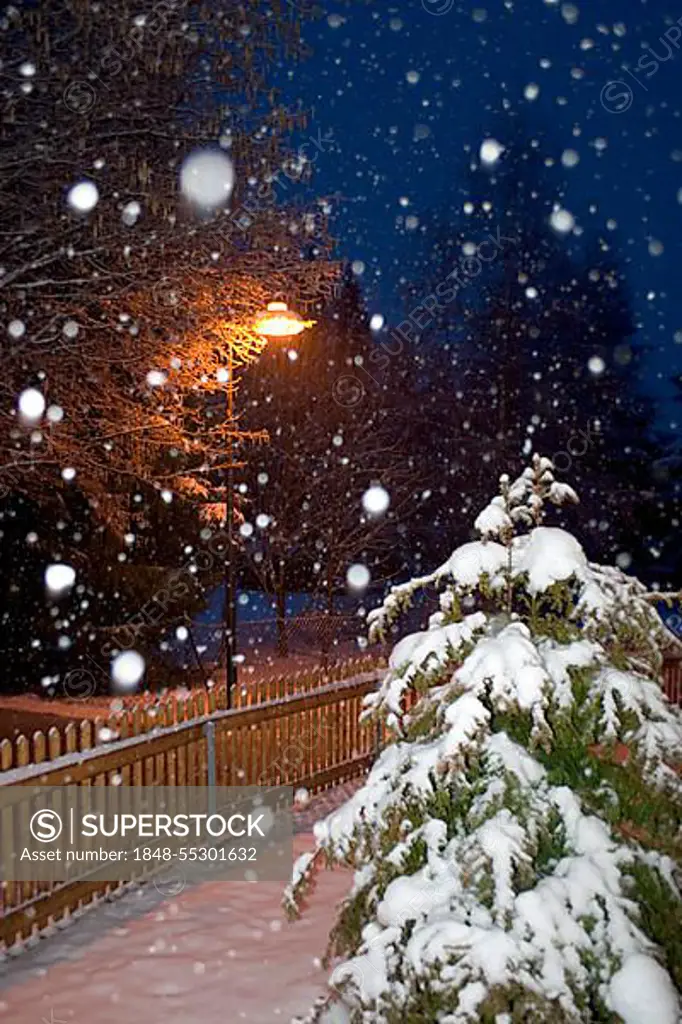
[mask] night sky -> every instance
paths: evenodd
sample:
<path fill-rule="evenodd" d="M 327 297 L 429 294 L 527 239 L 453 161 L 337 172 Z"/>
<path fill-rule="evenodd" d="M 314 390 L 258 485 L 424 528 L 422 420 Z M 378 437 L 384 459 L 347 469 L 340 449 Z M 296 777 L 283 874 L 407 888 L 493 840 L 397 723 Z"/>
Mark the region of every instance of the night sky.
<path fill-rule="evenodd" d="M 312 58 L 287 73 L 286 98 L 301 100 L 312 112 L 311 133 L 333 134 L 335 149 L 318 156 L 314 186 L 317 195 L 335 196 L 333 226 L 342 256 L 365 263 L 362 281 L 370 312 L 380 312 L 394 325 L 409 312 L 401 296 L 401 281 L 423 273 L 424 242 L 419 237 L 431 212 L 450 209 L 458 221 L 466 198 L 467 170 L 486 136 L 508 141 L 519 116 L 544 157 L 553 159 L 558 200 L 574 215 L 585 236 L 607 239 L 625 270 L 640 328 L 638 338 L 652 348 L 647 367 L 667 423 L 674 412 L 666 380 L 682 363 L 682 292 L 679 265 L 682 254 L 682 27 L 682 12 L 663 0 L 591 0 L 563 4 L 546 0 L 485 0 L 474 6 L 446 0 L 408 0 L 384 6 L 352 2 L 323 4 L 323 19 L 305 27 L 305 38 L 314 50 Z M 560 157 L 567 148 L 579 152 L 578 166 L 563 168 Z"/>

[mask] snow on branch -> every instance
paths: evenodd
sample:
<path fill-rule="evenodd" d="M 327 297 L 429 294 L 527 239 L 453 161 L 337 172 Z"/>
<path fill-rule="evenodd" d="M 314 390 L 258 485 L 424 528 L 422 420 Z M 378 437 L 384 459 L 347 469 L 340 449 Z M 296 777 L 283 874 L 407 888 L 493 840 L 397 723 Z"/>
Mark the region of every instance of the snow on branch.
<path fill-rule="evenodd" d="M 574 490 L 567 484 L 557 481 L 554 476 L 554 466 L 550 459 L 535 454 L 531 464 L 511 485 L 506 474 L 500 477 L 500 492 L 480 514 L 473 525 L 483 537 L 498 539 L 507 544 L 513 535 L 516 524 L 527 526 L 539 525 L 543 522 L 546 502 L 559 506 L 569 503 L 577 504 L 580 500 Z"/>

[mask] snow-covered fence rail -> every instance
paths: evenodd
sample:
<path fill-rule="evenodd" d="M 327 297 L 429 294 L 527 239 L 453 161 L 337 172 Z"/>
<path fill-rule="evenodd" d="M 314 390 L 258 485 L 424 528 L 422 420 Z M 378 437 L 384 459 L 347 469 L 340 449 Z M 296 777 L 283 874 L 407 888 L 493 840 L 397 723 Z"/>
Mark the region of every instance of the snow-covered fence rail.
<path fill-rule="evenodd" d="M 239 709 L 219 711 L 185 722 L 172 724 L 90 749 L 72 750 L 45 760 L 0 772 L 0 786 L 120 785 L 127 786 L 179 785 L 188 786 L 223 785 L 230 786 L 255 785 L 304 787 L 313 792 L 360 775 L 369 767 L 385 737 L 383 726 L 361 726 L 359 720 L 363 697 L 375 689 L 383 673 L 377 668 L 350 679 L 330 684 L 306 693 L 287 696 L 277 701 Z M 84 876 L 68 883 L 3 882 L 0 924 L 0 943 L 8 948 L 127 884 L 96 881 Z M 150 864 L 142 862 L 131 871 L 131 881 L 139 881 L 150 874 Z"/>

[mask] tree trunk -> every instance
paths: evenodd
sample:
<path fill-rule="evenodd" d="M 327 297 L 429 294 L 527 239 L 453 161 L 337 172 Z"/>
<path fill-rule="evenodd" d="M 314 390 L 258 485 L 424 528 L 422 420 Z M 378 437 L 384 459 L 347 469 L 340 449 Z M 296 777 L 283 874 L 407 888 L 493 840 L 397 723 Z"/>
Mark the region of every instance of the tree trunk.
<path fill-rule="evenodd" d="M 334 613 L 334 601 L 333 574 L 328 571 L 327 578 L 327 604 L 326 613 L 329 621 L 323 625 L 321 636 L 321 652 L 323 656 L 323 665 L 326 667 L 328 663 L 328 657 L 331 645 L 333 627 L 331 619 Z"/>
<path fill-rule="evenodd" d="M 278 652 L 279 656 L 284 656 L 288 655 L 288 641 L 286 629 L 286 589 L 282 586 L 277 588 L 276 595 L 276 612 L 277 640 Z"/>

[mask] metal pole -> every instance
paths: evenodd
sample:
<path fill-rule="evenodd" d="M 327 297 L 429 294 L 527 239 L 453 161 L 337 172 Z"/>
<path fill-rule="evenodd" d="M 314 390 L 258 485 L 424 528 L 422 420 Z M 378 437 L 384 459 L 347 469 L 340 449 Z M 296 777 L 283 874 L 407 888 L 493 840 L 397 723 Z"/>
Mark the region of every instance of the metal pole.
<path fill-rule="evenodd" d="M 203 731 L 207 742 L 207 770 L 208 804 L 210 813 L 215 813 L 216 809 L 216 786 L 217 782 L 216 765 L 215 722 L 209 721 L 205 723 Z"/>
<path fill-rule="evenodd" d="M 236 605 L 233 537 L 235 508 L 234 481 L 234 460 L 235 450 L 233 430 L 234 412 L 233 349 L 231 339 L 228 343 L 228 375 L 227 412 L 229 434 L 228 441 L 228 457 L 226 506 L 227 522 L 227 557 L 225 579 L 225 596 L 224 615 L 226 678 L 226 705 L 229 710 L 232 706 L 232 696 L 237 683 L 237 668 L 235 659 L 236 649 Z"/>
<path fill-rule="evenodd" d="M 186 620 L 187 625 L 186 626 L 191 647 L 200 672 L 204 685 L 208 684 L 208 678 L 204 669 L 192 629 L 191 619 Z"/>

